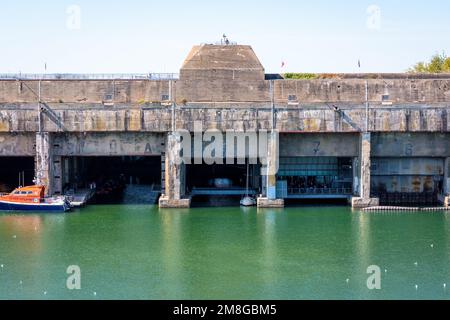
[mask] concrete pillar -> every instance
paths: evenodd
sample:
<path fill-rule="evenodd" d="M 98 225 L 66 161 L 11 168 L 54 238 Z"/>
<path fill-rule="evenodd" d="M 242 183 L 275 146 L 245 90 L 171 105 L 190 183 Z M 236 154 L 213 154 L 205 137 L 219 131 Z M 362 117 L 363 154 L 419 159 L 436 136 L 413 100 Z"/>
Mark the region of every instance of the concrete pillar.
<path fill-rule="evenodd" d="M 360 158 L 356 157 L 352 159 L 352 164 L 353 182 L 353 189 L 352 191 L 354 195 L 359 195 L 359 185 L 360 185 L 359 181 L 360 181 L 359 159 Z"/>
<path fill-rule="evenodd" d="M 362 208 L 375 206 L 379 206 L 379 199 L 370 197 L 371 189 L 370 191 L 371 183 L 371 174 L 370 170 L 371 164 L 371 133 L 362 133 L 360 139 L 359 171 L 360 175 L 359 182 L 359 197 L 352 198 L 352 208 Z"/>
<path fill-rule="evenodd" d="M 54 156 L 53 151 L 53 143 L 52 134 L 47 132 L 36 133 L 36 150 L 35 173 L 35 183 L 38 185 L 42 185 L 46 187 L 46 195 L 62 194 L 62 160 L 60 156 Z"/>
<path fill-rule="evenodd" d="M 284 207 L 284 199 L 277 199 L 276 180 L 276 173 L 278 172 L 279 164 L 279 141 L 278 132 L 272 131 L 268 136 L 267 157 L 267 161 L 266 165 L 262 167 L 262 172 L 263 184 L 264 188 L 263 195 L 257 199 L 257 206 L 260 208 L 280 208 Z"/>
<path fill-rule="evenodd" d="M 78 157 L 74 157 L 73 160 L 73 179 L 74 191 L 77 192 L 79 185 L 79 184 L 81 177 L 79 176 L 80 170 L 79 172 L 80 168 L 79 162 L 80 158 Z"/>
<path fill-rule="evenodd" d="M 62 162 L 63 160 L 61 156 L 53 156 L 53 170 L 52 175 L 53 173 L 52 186 L 52 194 L 61 195 L 63 192 L 63 164 Z"/>
<path fill-rule="evenodd" d="M 181 146 L 181 135 L 177 133 L 169 133 L 166 140 L 165 165 L 165 192 L 161 196 L 159 200 L 159 208 L 189 208 L 190 206 L 191 199 L 185 195 L 185 165 L 181 160 L 180 156 Z"/>
<path fill-rule="evenodd" d="M 64 188 L 65 185 L 70 182 L 70 169 L 69 164 L 70 158 L 66 157 L 64 159 L 63 157 L 62 168 L 63 177 L 62 182 L 62 187 Z"/>
<path fill-rule="evenodd" d="M 450 158 L 446 158 L 444 164 L 444 176 L 443 189 L 444 202 L 444 206 L 446 207 L 450 207 Z"/>
<path fill-rule="evenodd" d="M 50 133 L 46 132 L 41 132 L 36 134 L 36 150 L 35 173 L 35 183 L 38 185 L 42 185 L 46 187 L 45 190 L 46 195 L 51 195 L 53 191 L 52 188 L 53 165 L 52 160 L 53 160 L 52 149 L 52 138 Z"/>

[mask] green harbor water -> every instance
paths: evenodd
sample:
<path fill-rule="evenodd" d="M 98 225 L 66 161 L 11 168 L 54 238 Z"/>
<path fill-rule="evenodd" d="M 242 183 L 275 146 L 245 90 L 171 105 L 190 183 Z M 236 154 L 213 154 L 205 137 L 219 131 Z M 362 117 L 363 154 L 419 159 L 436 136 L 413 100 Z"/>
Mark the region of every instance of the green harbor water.
<path fill-rule="evenodd" d="M 198 208 L 186 210 L 159 210 L 156 206 L 140 205 L 92 205 L 67 214 L 0 214 L 0 299 L 257 299 L 448 299 L 450 295 L 450 215 L 446 213 L 364 213 L 345 207 L 301 207 L 278 210 L 263 210 L 239 208 Z M 81 290 L 66 289 L 67 269 L 69 265 L 78 265 L 81 270 Z M 381 290 L 368 290 L 366 283 L 368 276 L 367 267 L 371 265 L 378 265 L 381 269 Z"/>

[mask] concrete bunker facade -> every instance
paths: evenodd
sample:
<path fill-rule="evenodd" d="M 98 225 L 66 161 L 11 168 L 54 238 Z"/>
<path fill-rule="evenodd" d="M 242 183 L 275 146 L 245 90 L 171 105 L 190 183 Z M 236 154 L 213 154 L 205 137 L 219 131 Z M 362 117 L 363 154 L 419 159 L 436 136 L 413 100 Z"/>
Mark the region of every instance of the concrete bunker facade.
<path fill-rule="evenodd" d="M 347 199 L 356 209 L 385 203 L 401 205 L 439 203 L 449 204 L 450 114 L 450 75 L 364 74 L 320 76 L 313 80 L 273 79 L 265 74 L 264 69 L 251 47 L 235 45 L 203 45 L 193 47 L 181 69 L 179 78 L 162 79 L 116 78 L 104 79 L 64 78 L 47 78 L 15 77 L 0 79 L 0 161 L 17 157 L 33 157 L 36 182 L 46 185 L 50 194 L 63 194 L 66 180 L 78 172 L 82 157 L 118 156 L 160 157 L 162 194 L 159 201 L 160 207 L 189 207 L 193 196 L 201 194 L 203 186 L 196 185 L 192 178 L 202 164 L 182 164 L 179 160 L 183 138 L 179 132 L 190 132 L 194 138 L 197 125 L 201 124 L 202 130 L 215 130 L 224 134 L 228 132 L 267 132 L 267 165 L 254 165 L 251 170 L 251 186 L 258 199 L 258 207 L 282 207 L 287 200 Z M 218 169 L 224 175 L 228 169 L 239 175 L 243 173 L 241 166 Z M 232 192 L 220 188 L 208 192 Z M 277 173 L 272 175 L 273 167 L 278 167 Z"/>

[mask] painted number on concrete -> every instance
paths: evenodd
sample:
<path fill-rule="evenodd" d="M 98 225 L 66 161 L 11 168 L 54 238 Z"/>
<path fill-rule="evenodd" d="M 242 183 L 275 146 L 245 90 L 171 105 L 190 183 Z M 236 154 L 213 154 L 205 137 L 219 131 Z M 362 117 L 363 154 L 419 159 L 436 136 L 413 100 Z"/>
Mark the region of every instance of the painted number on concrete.
<path fill-rule="evenodd" d="M 148 154 L 152 154 L 152 150 L 151 145 L 150 143 L 147 143 L 145 147 L 145 153 Z"/>
<path fill-rule="evenodd" d="M 405 146 L 405 155 L 408 156 L 412 156 L 413 152 L 413 144 L 409 143 L 408 142 Z"/>
<path fill-rule="evenodd" d="M 314 142 L 315 146 L 313 150 L 315 155 L 319 152 L 321 143 L 320 141 L 316 141 Z"/>
<path fill-rule="evenodd" d="M 115 140 L 111 140 L 110 143 L 110 152 L 113 153 L 117 153 L 117 141 Z"/>

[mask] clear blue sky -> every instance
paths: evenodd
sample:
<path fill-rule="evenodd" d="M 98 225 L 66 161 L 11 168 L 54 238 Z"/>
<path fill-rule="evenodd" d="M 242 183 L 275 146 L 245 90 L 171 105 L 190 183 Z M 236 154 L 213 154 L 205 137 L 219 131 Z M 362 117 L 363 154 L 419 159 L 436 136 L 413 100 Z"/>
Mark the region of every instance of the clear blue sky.
<path fill-rule="evenodd" d="M 409 1 L 391 0 L 349 0 L 343 1 L 307 0 L 224 0 L 220 1 L 206 0 L 136 0 L 108 1 L 66 0 L 16 1 L 0 0 L 0 72 L 43 72 L 45 62 L 49 73 L 76 72 L 92 73 L 137 72 L 178 72 L 182 62 L 192 45 L 207 42 L 216 42 L 225 32 L 233 42 L 251 44 L 268 72 L 402 72 L 416 62 L 427 58 L 436 52 L 444 51 L 450 54 L 450 0 Z M 72 11 L 66 12 L 71 5 L 78 5 L 81 11 L 79 17 Z M 376 18 L 376 11 L 367 11 L 370 5 L 376 5 L 380 10 L 380 19 Z M 285 69 L 281 69 L 282 60 L 286 63 Z M 361 59 L 361 70 L 357 67 Z"/>

